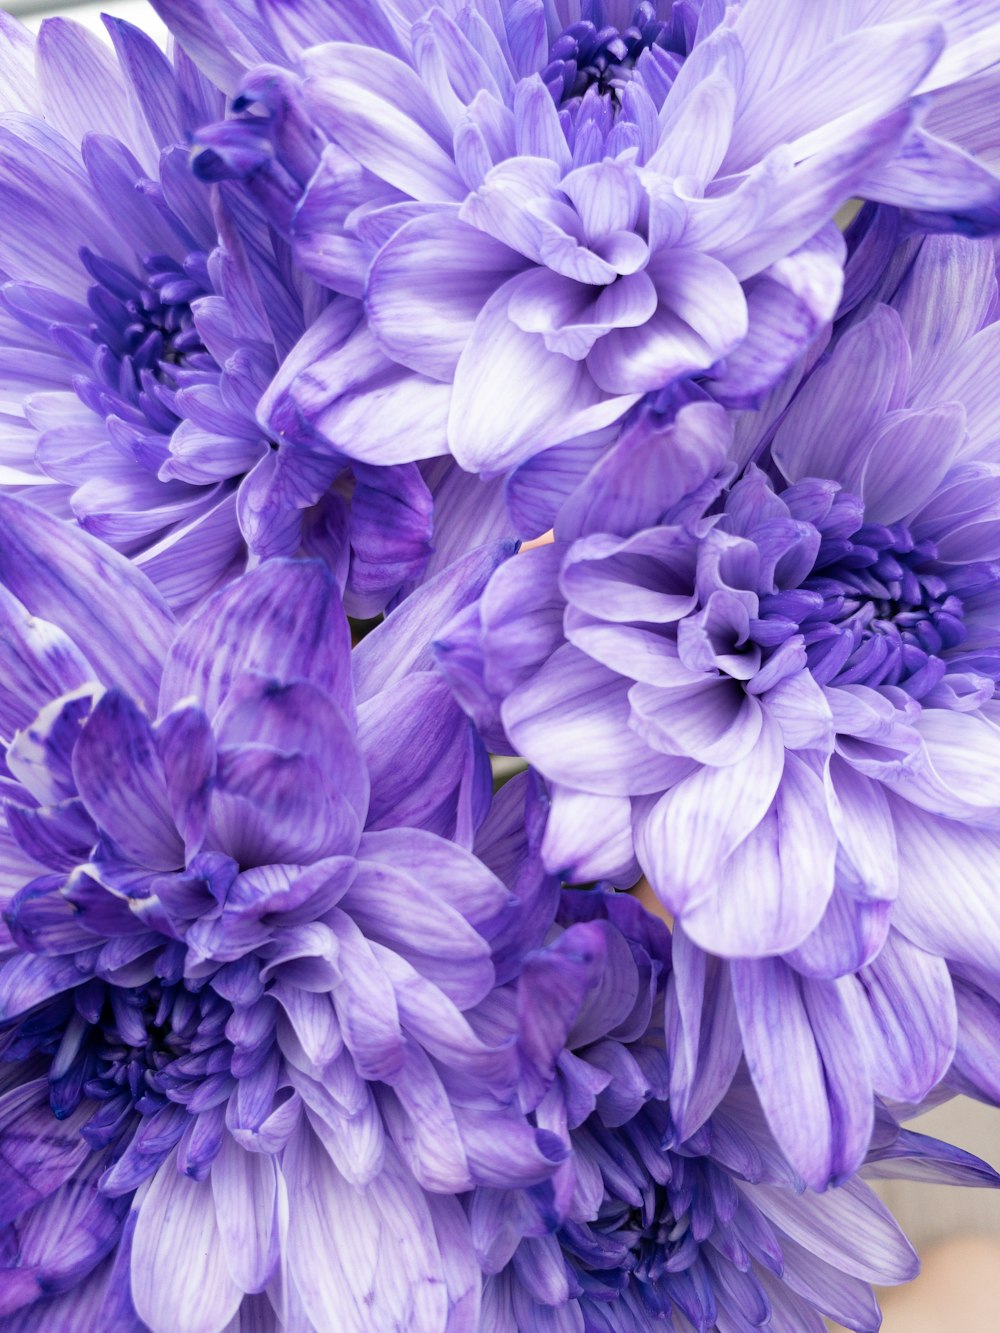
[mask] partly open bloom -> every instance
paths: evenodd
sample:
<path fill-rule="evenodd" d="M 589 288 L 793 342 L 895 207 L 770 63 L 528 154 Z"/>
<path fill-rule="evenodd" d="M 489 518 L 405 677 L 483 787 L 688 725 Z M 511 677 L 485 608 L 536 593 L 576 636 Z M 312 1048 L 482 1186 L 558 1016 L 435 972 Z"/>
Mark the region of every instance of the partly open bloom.
<path fill-rule="evenodd" d="M 254 55 L 269 63 L 240 80 L 234 119 L 200 133 L 196 168 L 210 180 L 237 175 L 254 182 L 305 270 L 337 292 L 364 297 L 366 320 L 351 330 L 331 312 L 312 338 L 310 358 L 292 357 L 267 397 L 267 421 L 276 438 L 385 464 L 450 451 L 465 469 L 490 474 L 618 419 L 639 397 L 683 375 L 706 375 L 725 402 L 751 402 L 777 379 L 837 306 L 843 252 L 833 213 L 851 194 L 942 211 L 947 225 L 992 226 L 999 181 L 968 154 L 920 129 L 916 95 L 965 77 L 995 60 L 1000 27 L 980 12 L 969 20 L 942 4 L 875 5 L 863 12 L 751 0 L 736 4 L 532 2 L 435 6 L 380 4 L 330 13 L 322 3 L 302 5 L 292 20 L 271 5 L 253 4 L 254 26 L 240 25 L 241 5 L 219 6 L 238 33 L 224 56 L 203 7 L 164 0 L 157 7 L 195 58 L 229 85 Z M 402 438 L 389 424 L 405 414 L 415 423 Z"/>
<path fill-rule="evenodd" d="M 181 631 L 145 576 L 85 534 L 14 500 L 3 500 L 0 544 L 5 928 L 0 976 L 0 1149 L 5 1169 L 0 1311 L 51 1327 L 78 1324 L 206 1333 L 226 1328 L 240 1310 L 269 1328 L 358 1330 L 395 1326 L 441 1333 L 475 1324 L 480 1282 L 457 1193 L 477 1185 L 535 1185 L 551 1174 L 565 1150 L 555 1136 L 528 1124 L 513 1099 L 518 1073 L 511 1035 L 494 1017 L 493 990 L 546 931 L 545 877 L 522 866 L 522 810 L 509 805 L 484 826 L 490 770 L 441 690 L 428 698 L 420 623 L 427 597 L 401 609 L 402 639 L 387 622 L 367 663 L 353 661 L 347 624 L 332 577 L 319 561 L 272 561 L 216 593 Z M 470 843 L 481 824 L 489 855 L 522 897 L 516 918 L 511 891 L 486 863 L 434 827 Z M 459 581 L 430 589 L 440 606 L 459 604 L 476 582 L 468 561 Z M 423 745 L 405 719 L 416 708 Z"/>

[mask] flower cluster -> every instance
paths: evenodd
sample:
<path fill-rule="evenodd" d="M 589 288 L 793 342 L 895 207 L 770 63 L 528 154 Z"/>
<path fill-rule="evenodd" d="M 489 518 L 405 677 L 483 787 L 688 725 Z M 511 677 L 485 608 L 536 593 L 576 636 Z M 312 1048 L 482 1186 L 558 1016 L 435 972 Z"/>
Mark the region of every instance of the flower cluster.
<path fill-rule="evenodd" d="M 115 1328 L 143 1333 L 633 1333 L 822 1332 L 825 1316 L 865 1333 L 882 1318 L 871 1288 L 910 1280 L 918 1260 L 867 1178 L 894 1174 L 973 1186 L 1000 1184 L 990 1166 L 903 1123 L 956 1092 L 1000 1105 L 1000 940 L 994 888 L 1000 855 L 1000 315 L 995 234 L 1000 234 L 1000 6 L 928 0 L 805 8 L 788 0 L 299 0 L 153 0 L 171 32 L 169 55 L 131 24 L 107 19 L 109 43 L 60 18 L 32 33 L 0 14 L 0 1163 L 0 1321 L 12 1330 Z"/>

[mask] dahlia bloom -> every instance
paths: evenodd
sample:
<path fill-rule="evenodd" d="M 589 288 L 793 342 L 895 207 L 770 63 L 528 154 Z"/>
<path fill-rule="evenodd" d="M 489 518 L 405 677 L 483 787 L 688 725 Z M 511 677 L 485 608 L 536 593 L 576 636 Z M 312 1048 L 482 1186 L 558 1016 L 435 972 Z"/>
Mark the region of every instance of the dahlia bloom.
<path fill-rule="evenodd" d="M 837 307 L 844 256 L 833 213 L 852 194 L 945 213 L 948 225 L 993 226 L 1000 181 L 960 148 L 921 129 L 917 95 L 968 77 L 997 59 L 1000 27 L 987 12 L 960 16 L 947 4 L 880 5 L 861 13 L 751 1 L 737 4 L 594 3 L 367 6 L 364 21 L 314 2 L 289 15 L 269 3 L 221 5 L 237 34 L 215 35 L 205 6 L 161 0 L 157 8 L 194 57 L 228 86 L 254 58 L 270 62 L 239 81 L 235 119 L 201 132 L 196 167 L 207 178 L 248 177 L 292 239 L 298 263 L 333 291 L 364 297 L 367 320 L 350 331 L 333 317 L 311 335 L 309 358 L 292 356 L 266 397 L 266 420 L 278 439 L 385 464 L 450 451 L 463 468 L 490 475 L 617 420 L 643 395 L 685 375 L 706 375 L 724 402 L 753 402 L 783 373 Z M 402 439 L 388 424 L 404 412 L 418 422 Z"/>
<path fill-rule="evenodd" d="M 4 752 L 4 932 L 0 965 L 0 1148 L 5 1168 L 0 1311 L 12 1327 L 101 1326 L 212 1333 L 239 1317 L 263 1328 L 363 1330 L 394 1326 L 436 1333 L 475 1326 L 480 1281 L 457 1192 L 477 1186 L 536 1185 L 550 1175 L 566 1150 L 557 1137 L 528 1123 L 514 1101 L 518 1072 L 510 1027 L 497 1020 L 496 984 L 517 973 L 519 956 L 540 942 L 551 919 L 551 893 L 521 829 L 525 813 L 510 801 L 487 819 L 489 771 L 467 728 L 427 686 L 425 621 L 476 589 L 474 562 L 409 602 L 359 663 L 331 575 L 319 561 L 272 561 L 221 590 L 181 629 L 143 574 L 79 530 L 8 497 L 0 501 L 0 710 Z M 470 843 L 480 825 L 485 854 L 511 882 L 435 827 Z M 404 720 L 416 708 L 420 737 Z"/>
<path fill-rule="evenodd" d="M 902 1102 L 919 1102 L 947 1071 L 958 1047 L 966 1069 L 983 1041 L 1000 962 L 993 883 L 998 843 L 1000 737 L 994 697 L 1000 666 L 996 416 L 991 386 L 1000 352 L 993 251 L 990 243 L 935 238 L 905 248 L 885 301 L 869 303 L 800 385 L 778 391 L 771 413 L 728 417 L 717 404 L 689 402 L 668 422 L 641 416 L 559 509 L 553 543 L 523 553 L 496 571 L 480 601 L 462 612 L 438 644 L 441 667 L 493 749 L 521 753 L 546 777 L 553 808 L 542 849 L 548 865 L 573 882 L 605 877 L 628 884 L 643 870 L 691 950 L 676 1023 L 688 1035 L 672 1088 L 679 1122 L 694 1130 L 720 1098 L 744 1053 L 782 1148 L 817 1187 L 856 1169 L 871 1134 L 873 1092 Z M 699 1059 L 712 1077 L 696 1097 Z M 732 960 L 706 972 L 705 954 Z"/>
<path fill-rule="evenodd" d="M 462 499 L 462 482 L 449 467 L 351 468 L 341 456 L 307 457 L 290 478 L 255 409 L 281 362 L 330 302 L 330 293 L 291 267 L 288 251 L 243 189 L 232 184 L 209 190 L 190 179 L 187 142 L 198 125 L 222 115 L 223 99 L 181 52 L 170 62 L 150 39 L 126 22 L 107 19 L 114 52 L 74 22 L 44 21 L 37 40 L 9 16 L 0 15 L 0 107 L 8 113 L 0 130 L 0 344 L 4 406 L 0 484 L 81 525 L 130 556 L 178 610 L 192 607 L 254 558 L 304 553 L 324 559 L 338 576 L 352 614 L 370 617 L 467 549 L 506 531 L 500 495 L 474 513 Z"/>
<path fill-rule="evenodd" d="M 657 1326 L 681 1330 L 765 1329 L 820 1333 L 823 1313 L 856 1330 L 876 1330 L 881 1319 L 870 1285 L 904 1282 L 916 1271 L 916 1257 L 882 1204 L 860 1179 L 814 1195 L 780 1153 L 751 1088 L 741 1079 L 695 1134 L 679 1134 L 667 1090 L 663 999 L 671 973 L 669 935 L 663 925 L 626 896 L 597 892 L 564 892 L 560 934 L 527 959 L 519 982 L 520 1047 L 525 1089 L 538 1121 L 568 1134 L 573 1150 L 550 1183 L 524 1191 L 476 1190 L 468 1203 L 473 1239 L 484 1270 L 483 1325 L 500 1333 L 530 1329 L 635 1333 Z M 993 1186 L 996 1174 L 970 1156 L 899 1127 L 883 1110 L 868 1153 L 873 1172 Z"/>

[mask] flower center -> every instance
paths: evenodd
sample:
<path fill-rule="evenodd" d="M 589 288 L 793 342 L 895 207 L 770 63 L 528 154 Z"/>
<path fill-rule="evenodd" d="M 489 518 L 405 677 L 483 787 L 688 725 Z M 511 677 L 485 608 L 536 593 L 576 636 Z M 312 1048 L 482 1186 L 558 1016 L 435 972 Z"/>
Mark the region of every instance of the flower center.
<path fill-rule="evenodd" d="M 77 387 L 79 394 L 90 407 L 96 394 L 102 416 L 120 412 L 132 424 L 149 423 L 159 430 L 172 430 L 177 423 L 170 396 L 188 382 L 200 381 L 206 371 L 218 373 L 218 367 L 208 352 L 195 325 L 191 302 L 212 292 L 204 254 L 194 253 L 181 264 L 165 255 L 147 256 L 140 276 L 84 250 L 81 257 L 94 282 L 88 292 L 88 306 L 94 318 L 86 333 L 99 349 L 93 361 L 94 378 Z"/>
<path fill-rule="evenodd" d="M 946 658 L 967 641 L 966 601 L 1000 583 L 1000 566 L 986 563 L 951 565 L 941 562 L 933 542 L 915 540 L 905 523 L 889 525 L 863 524 L 848 536 L 824 534 L 811 574 L 793 591 L 761 598 L 761 616 L 791 615 L 803 636 L 811 675 L 821 684 L 884 686 L 902 685 L 917 699 L 934 687 L 946 672 Z M 1000 661 L 975 660 L 974 668 L 1000 681 Z"/>
<path fill-rule="evenodd" d="M 673 34 L 673 24 L 657 18 L 655 5 L 647 1 L 636 8 L 630 25 L 623 30 L 610 25 L 598 27 L 593 21 L 581 20 L 570 25 L 551 45 L 548 63 L 541 73 L 558 107 L 574 109 L 591 87 L 617 103 L 624 88 L 632 80 L 635 65 L 642 53 L 654 45 L 667 48 Z"/>
<path fill-rule="evenodd" d="M 48 1030 L 41 1029 L 38 1015 L 24 1019 L 23 1029 L 34 1024 L 35 1047 L 55 1051 L 50 1068 L 50 1106 L 60 1120 L 72 1114 L 85 1096 L 102 1105 L 83 1131 L 93 1146 L 102 1146 L 115 1137 L 124 1120 L 134 1112 L 150 1116 L 171 1102 L 186 1102 L 185 1087 L 190 1081 L 192 1091 L 210 1075 L 229 1071 L 232 1049 L 224 1031 L 232 1012 L 231 1006 L 210 988 L 194 993 L 182 983 L 164 984 L 156 981 L 134 988 L 115 987 L 94 979 L 67 998 L 68 1014 L 51 1008 L 44 1011 Z"/>
<path fill-rule="evenodd" d="M 657 1185 L 649 1188 L 642 1207 L 624 1205 L 612 1211 L 610 1216 L 599 1219 L 627 1248 L 631 1259 L 626 1262 L 635 1280 L 644 1283 L 657 1283 L 666 1273 L 688 1266 L 677 1262 L 678 1254 L 693 1243 L 687 1214 L 678 1220 L 672 1212 L 665 1187 Z"/>
<path fill-rule="evenodd" d="M 588 1222 L 566 1221 L 558 1234 L 561 1245 L 586 1294 L 601 1303 L 624 1297 L 651 1315 L 665 1315 L 671 1310 L 670 1276 L 685 1272 L 697 1259 L 700 1247 L 691 1230 L 689 1213 L 694 1195 L 704 1184 L 695 1165 L 662 1149 L 666 1120 L 660 1107 L 647 1106 L 642 1114 L 613 1133 L 598 1125 L 579 1129 L 573 1138 L 578 1152 L 602 1166 L 606 1194 L 596 1217 Z"/>
<path fill-rule="evenodd" d="M 640 1187 L 643 1202 L 606 1200 L 597 1218 L 587 1225 L 569 1223 L 561 1230 L 560 1239 L 573 1264 L 585 1293 L 602 1304 L 624 1296 L 628 1289 L 630 1304 L 638 1303 L 649 1316 L 668 1315 L 673 1304 L 670 1277 L 685 1272 L 697 1258 L 700 1246 L 691 1233 L 689 1216 L 674 1217 L 665 1185 L 646 1180 Z"/>

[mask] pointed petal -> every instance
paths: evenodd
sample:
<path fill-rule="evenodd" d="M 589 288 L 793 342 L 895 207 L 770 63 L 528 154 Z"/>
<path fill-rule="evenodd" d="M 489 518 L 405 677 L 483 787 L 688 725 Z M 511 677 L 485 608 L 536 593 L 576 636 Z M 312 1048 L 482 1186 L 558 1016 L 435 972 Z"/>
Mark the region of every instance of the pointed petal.
<path fill-rule="evenodd" d="M 813 1189 L 824 1189 L 831 1176 L 832 1119 L 823 1067 L 801 992 L 799 979 L 779 958 L 731 963 L 730 972 L 747 1062 L 772 1131 L 789 1158 Z"/>
<path fill-rule="evenodd" d="M 957 1022 L 955 995 L 946 962 L 919 949 L 896 931 L 892 931 L 877 958 L 860 973 L 871 1015 L 872 1073 L 875 1091 L 883 1097 L 906 1103 L 919 1103 L 944 1077 L 955 1053 Z"/>

